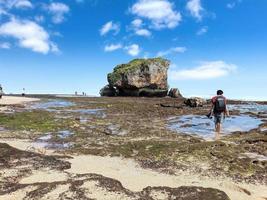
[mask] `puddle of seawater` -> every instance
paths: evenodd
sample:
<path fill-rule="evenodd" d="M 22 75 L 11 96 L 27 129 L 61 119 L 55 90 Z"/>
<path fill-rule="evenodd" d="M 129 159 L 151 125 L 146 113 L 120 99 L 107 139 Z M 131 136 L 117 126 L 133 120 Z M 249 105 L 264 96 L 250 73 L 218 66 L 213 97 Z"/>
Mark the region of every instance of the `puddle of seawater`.
<path fill-rule="evenodd" d="M 241 158 L 246 157 L 251 158 L 249 159 L 254 159 L 260 161 L 267 161 L 267 156 L 262 155 L 255 153 L 242 153 L 241 156 Z"/>
<path fill-rule="evenodd" d="M 49 110 L 53 111 L 54 110 L 50 108 L 60 108 L 72 106 L 75 104 L 69 101 L 63 100 L 49 100 L 45 102 L 40 102 L 34 103 L 31 105 L 30 106 L 31 109 L 38 109 Z"/>
<path fill-rule="evenodd" d="M 82 115 L 95 115 L 99 117 L 104 118 L 106 117 L 106 115 L 103 111 L 105 110 L 103 109 L 75 109 L 71 110 L 65 110 L 64 112 L 74 113 L 78 113 Z"/>
<path fill-rule="evenodd" d="M 45 135 L 40 137 L 34 142 L 32 144 L 33 147 L 36 148 L 40 148 L 57 149 L 61 149 L 68 148 L 73 144 L 66 142 L 68 143 L 61 143 L 49 141 L 53 138 L 52 133 L 49 133 Z M 74 133 L 68 130 L 64 130 L 62 131 L 58 131 L 56 134 L 59 138 L 64 139 L 74 134 Z"/>
<path fill-rule="evenodd" d="M 170 119 L 169 122 L 168 128 L 174 131 L 181 133 L 191 134 L 195 134 L 205 138 L 210 138 L 214 137 L 214 123 L 212 119 L 208 119 L 206 116 L 194 115 L 187 115 L 179 117 Z M 228 118 L 225 119 L 223 123 L 222 133 L 227 134 L 238 131 L 246 132 L 259 127 L 259 125 L 263 123 L 260 119 L 246 115 L 242 115 L 238 116 L 232 116 Z"/>
<path fill-rule="evenodd" d="M 248 104 L 235 104 L 237 105 L 233 104 L 227 105 L 228 109 L 231 110 L 237 110 L 241 112 L 239 113 L 244 113 L 249 112 L 254 113 L 256 114 L 260 112 L 267 113 L 267 105 L 264 105 L 256 103 L 250 103 Z M 265 115 L 264 113 L 263 115 Z"/>
<path fill-rule="evenodd" d="M 42 136 L 38 138 L 38 140 L 45 141 L 50 140 L 52 137 L 51 133 L 47 133 L 49 134 Z"/>
<path fill-rule="evenodd" d="M 107 129 L 108 130 L 106 130 L 108 134 L 112 135 L 123 136 L 128 134 L 129 133 L 125 130 L 121 129 L 122 128 L 118 125 L 110 124 Z"/>
<path fill-rule="evenodd" d="M 60 131 L 57 133 L 57 137 L 58 136 L 62 139 L 69 137 L 74 134 L 74 133 L 68 130 L 63 130 L 65 131 Z"/>
<path fill-rule="evenodd" d="M 32 143 L 32 147 L 36 148 L 36 149 L 40 148 L 49 149 L 63 149 L 71 147 L 73 145 L 70 143 L 53 143 L 42 141 L 38 141 L 40 142 L 34 142 Z"/>

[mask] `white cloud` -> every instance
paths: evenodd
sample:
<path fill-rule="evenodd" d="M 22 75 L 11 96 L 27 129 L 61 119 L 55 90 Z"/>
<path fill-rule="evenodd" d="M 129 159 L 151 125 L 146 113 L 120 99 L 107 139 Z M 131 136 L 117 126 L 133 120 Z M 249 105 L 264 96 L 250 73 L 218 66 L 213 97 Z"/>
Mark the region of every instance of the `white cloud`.
<path fill-rule="evenodd" d="M 120 25 L 118 23 L 114 23 L 111 21 L 108 22 L 102 26 L 101 30 L 100 28 L 100 33 L 102 36 L 106 34 L 111 31 L 115 32 L 114 33 L 114 34 L 118 34 L 120 30 Z"/>
<path fill-rule="evenodd" d="M 157 56 L 160 57 L 168 55 L 174 53 L 183 53 L 188 50 L 187 49 L 186 47 L 174 47 L 172 48 L 171 48 L 165 51 L 161 51 L 157 53 Z"/>
<path fill-rule="evenodd" d="M 235 8 L 238 4 L 242 2 L 242 0 L 236 0 L 232 2 L 227 4 L 226 7 L 230 9 L 231 9 Z"/>
<path fill-rule="evenodd" d="M 65 4 L 63 3 L 53 2 L 47 6 L 47 10 L 53 15 L 52 17 L 52 21 L 56 24 L 62 23 L 65 19 L 65 16 L 64 15 L 70 11 L 70 8 Z"/>
<path fill-rule="evenodd" d="M 208 27 L 204 26 L 206 27 L 203 27 L 198 30 L 196 34 L 198 35 L 202 35 L 206 33 L 207 33 L 208 29 Z"/>
<path fill-rule="evenodd" d="M 10 21 L 5 23 L 0 26 L 0 36 L 7 36 L 12 37 L 18 40 L 18 43 L 20 47 L 31 49 L 32 51 L 41 53 L 46 54 L 50 51 L 54 51 L 55 49 L 55 44 L 52 43 L 49 38 L 49 34 L 46 32 L 44 28 L 32 21 L 26 20 L 21 20 L 13 19 Z"/>
<path fill-rule="evenodd" d="M 151 32 L 149 30 L 145 29 L 138 29 L 137 31 L 136 29 L 136 33 L 135 31 L 136 35 L 148 37 L 151 36 Z"/>
<path fill-rule="evenodd" d="M 15 1 L 17 2 L 13 5 L 17 8 L 33 8 L 33 7 L 32 3 L 28 0 L 18 0 L 20 1 Z"/>
<path fill-rule="evenodd" d="M 202 16 L 201 13 L 203 10 L 202 6 L 201 5 L 201 1 L 199 0 L 189 0 L 187 3 L 186 7 L 189 11 L 193 17 L 194 17 L 198 20 L 200 21 L 202 20 Z"/>
<path fill-rule="evenodd" d="M 170 79 L 175 80 L 201 80 L 217 78 L 221 77 L 226 76 L 233 72 L 237 69 L 237 66 L 233 64 L 229 64 L 224 62 L 225 61 L 212 61 L 210 62 L 204 62 L 200 63 L 200 65 L 195 67 L 191 69 L 177 70 L 173 70 L 169 72 L 169 75 Z"/>
<path fill-rule="evenodd" d="M 152 25 L 152 27 L 156 29 L 169 28 L 174 28 L 179 25 L 180 22 L 182 18 L 180 13 L 174 10 L 174 5 L 167 0 L 139 0 L 131 7 L 130 11 L 131 13 L 136 15 L 139 17 L 147 19 L 151 21 Z"/>
<path fill-rule="evenodd" d="M 227 8 L 232 9 L 236 6 L 236 3 L 234 2 L 230 3 L 227 4 Z"/>
<path fill-rule="evenodd" d="M 61 53 L 57 45 L 58 44 L 56 44 L 52 42 L 50 42 L 50 46 L 51 52 L 56 53 Z"/>
<path fill-rule="evenodd" d="M 0 0 L 0 7 L 2 4 L 2 7 L 5 7 L 7 9 L 17 8 L 18 9 L 33 8 L 33 5 L 30 0 Z"/>
<path fill-rule="evenodd" d="M 133 45 L 127 46 L 126 45 L 125 50 L 127 50 L 127 53 L 132 56 L 136 56 L 139 55 L 140 51 L 140 49 L 139 45 L 135 44 L 131 44 Z"/>
<path fill-rule="evenodd" d="M 34 17 L 35 21 L 39 22 L 40 23 L 45 21 L 45 19 L 43 15 L 38 15 Z"/>
<path fill-rule="evenodd" d="M 136 35 L 140 36 L 149 37 L 151 36 L 151 32 L 148 29 L 142 28 L 144 25 L 142 20 L 140 19 L 136 19 L 131 22 L 131 23 L 133 30 L 134 30 Z"/>
<path fill-rule="evenodd" d="M 140 19 L 136 19 L 131 22 L 131 23 L 134 28 L 139 28 L 143 26 L 143 21 Z"/>
<path fill-rule="evenodd" d="M 10 43 L 6 42 L 2 42 L 4 43 L 0 43 L 0 49 L 10 49 L 11 47 Z"/>
<path fill-rule="evenodd" d="M 106 45 L 104 49 L 106 52 L 111 52 L 122 48 L 124 47 L 120 44 L 112 44 L 110 45 Z"/>

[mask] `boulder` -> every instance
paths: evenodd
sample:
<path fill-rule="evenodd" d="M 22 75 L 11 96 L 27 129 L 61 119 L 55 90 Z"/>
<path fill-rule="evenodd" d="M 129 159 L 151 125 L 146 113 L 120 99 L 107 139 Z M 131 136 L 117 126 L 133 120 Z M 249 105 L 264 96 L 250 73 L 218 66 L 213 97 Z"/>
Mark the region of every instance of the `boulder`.
<path fill-rule="evenodd" d="M 100 95 L 103 96 L 110 96 L 108 97 L 116 96 L 116 90 L 112 87 L 108 85 L 107 85 L 100 90 Z"/>
<path fill-rule="evenodd" d="M 168 60 L 161 58 L 155 58 L 151 59 L 135 59 L 128 63 L 119 65 L 114 68 L 113 72 L 108 74 L 109 87 L 116 88 L 118 96 L 141 96 L 160 97 L 167 96 L 168 90 L 167 73 L 170 63 Z"/>
<path fill-rule="evenodd" d="M 193 97 L 195 98 L 190 98 L 186 99 L 184 103 L 188 106 L 193 107 L 204 107 L 202 106 L 208 102 L 205 100 L 205 99 L 197 97 Z"/>
<path fill-rule="evenodd" d="M 173 98 L 183 98 L 183 97 L 180 92 L 178 88 L 171 88 L 168 94 L 168 96 L 169 96 Z"/>

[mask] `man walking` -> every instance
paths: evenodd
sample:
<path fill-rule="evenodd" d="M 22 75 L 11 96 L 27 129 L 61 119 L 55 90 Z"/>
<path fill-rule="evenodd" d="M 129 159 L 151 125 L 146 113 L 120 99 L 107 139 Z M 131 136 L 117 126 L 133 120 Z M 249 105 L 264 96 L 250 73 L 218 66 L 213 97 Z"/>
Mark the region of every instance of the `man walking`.
<path fill-rule="evenodd" d="M 215 138 L 216 140 L 220 138 L 220 135 L 222 123 L 222 119 L 226 117 L 224 116 L 229 116 L 229 113 L 226 104 L 226 99 L 223 95 L 223 91 L 222 90 L 218 90 L 217 93 L 218 94 L 211 99 L 212 105 L 211 112 L 214 117 L 215 127 Z"/>

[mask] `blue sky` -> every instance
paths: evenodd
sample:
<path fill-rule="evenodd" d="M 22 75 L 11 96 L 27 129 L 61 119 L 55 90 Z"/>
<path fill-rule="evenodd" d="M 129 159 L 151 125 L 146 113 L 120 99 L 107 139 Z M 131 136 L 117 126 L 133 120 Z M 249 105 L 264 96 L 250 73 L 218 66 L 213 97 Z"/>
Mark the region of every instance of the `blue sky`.
<path fill-rule="evenodd" d="M 22 88 L 26 88 L 26 93 L 64 93 L 85 92 L 92 95 L 98 95 L 99 90 L 107 83 L 106 76 L 117 64 L 125 63 L 135 58 L 143 58 L 161 56 L 165 57 L 172 62 L 169 72 L 169 85 L 180 89 L 185 96 L 200 96 L 209 97 L 213 95 L 217 89 L 223 89 L 227 97 L 242 99 L 256 99 L 267 100 L 266 78 L 267 70 L 267 4 L 266 0 L 127 0 L 52 0 L 48 1 L 26 0 L 0 0 L 0 82 L 7 93 L 22 93 Z"/>

